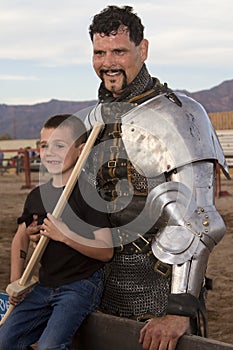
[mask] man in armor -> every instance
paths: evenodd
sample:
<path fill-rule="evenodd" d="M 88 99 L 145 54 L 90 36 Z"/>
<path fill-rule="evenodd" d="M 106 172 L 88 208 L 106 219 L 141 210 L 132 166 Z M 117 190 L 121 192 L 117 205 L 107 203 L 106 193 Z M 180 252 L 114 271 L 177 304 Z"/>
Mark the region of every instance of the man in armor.
<path fill-rule="evenodd" d="M 216 165 L 220 164 L 225 174 L 229 176 L 222 150 L 208 116 L 202 106 L 187 96 L 176 94 L 156 78 L 151 77 L 145 64 L 148 52 L 148 43 L 143 34 L 144 28 L 140 19 L 129 6 L 120 7 L 109 6 L 93 17 L 89 30 L 93 46 L 93 67 L 101 82 L 99 89 L 99 102 L 86 118 L 86 124 L 90 129 L 99 119 L 104 126 L 91 156 L 92 163 L 88 170 L 90 179 L 93 183 L 101 199 L 107 202 L 108 210 L 113 229 L 113 236 L 115 244 L 115 255 L 106 272 L 105 290 L 101 307 L 103 312 L 144 321 L 147 321 L 141 331 L 140 340 L 145 350 L 174 350 L 178 340 L 184 333 L 194 329 L 193 324 L 198 324 L 199 316 L 202 310 L 201 295 L 209 253 L 225 234 L 225 224 L 214 206 L 215 176 Z"/>

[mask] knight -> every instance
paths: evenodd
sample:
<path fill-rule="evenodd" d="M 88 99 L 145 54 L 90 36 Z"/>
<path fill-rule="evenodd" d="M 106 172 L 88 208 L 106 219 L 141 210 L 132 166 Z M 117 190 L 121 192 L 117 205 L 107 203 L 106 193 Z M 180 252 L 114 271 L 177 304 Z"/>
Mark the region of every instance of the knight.
<path fill-rule="evenodd" d="M 101 310 L 110 314 L 141 320 L 149 320 L 142 328 L 139 341 L 145 349 L 174 349 L 178 340 L 187 330 L 189 325 L 197 335 L 199 315 L 203 312 L 203 286 L 209 254 L 225 233 L 225 225 L 214 204 L 216 166 L 220 166 L 227 177 L 230 177 L 223 153 L 206 111 L 200 104 L 189 97 L 175 92 L 157 78 L 150 75 L 146 65 L 149 43 L 144 36 L 144 27 L 140 19 L 130 6 L 112 6 L 107 7 L 93 17 L 89 32 L 93 47 L 92 61 L 94 70 L 101 81 L 98 92 L 98 103 L 85 118 L 86 128 L 91 129 L 98 120 L 104 124 L 85 170 L 93 187 L 92 205 L 99 207 L 106 205 L 111 223 L 115 250 L 114 257 L 105 272 L 105 286 L 101 306 Z"/>

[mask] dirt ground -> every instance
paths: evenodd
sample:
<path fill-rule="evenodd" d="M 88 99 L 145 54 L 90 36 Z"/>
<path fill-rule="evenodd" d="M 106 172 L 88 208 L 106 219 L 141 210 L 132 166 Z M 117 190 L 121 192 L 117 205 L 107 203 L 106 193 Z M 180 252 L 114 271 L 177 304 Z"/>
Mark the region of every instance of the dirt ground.
<path fill-rule="evenodd" d="M 211 254 L 209 261 L 207 272 L 207 276 L 213 280 L 213 289 L 208 292 L 207 306 L 209 321 L 209 338 L 233 344 L 233 323 L 232 319 L 233 311 L 233 240 L 233 181 L 228 181 L 221 177 L 221 197 L 216 196 L 216 205 L 225 222 L 227 227 L 227 231 L 223 239 L 215 248 Z M 12 238 L 17 226 L 16 219 L 21 213 L 22 207 L 27 194 L 31 190 L 22 188 L 25 184 L 25 178 L 24 173 L 18 175 L 10 173 L 0 176 L 0 265 L 0 290 L 4 291 L 9 282 L 10 258 L 10 248 Z M 31 173 L 31 185 L 38 185 L 38 173 Z"/>

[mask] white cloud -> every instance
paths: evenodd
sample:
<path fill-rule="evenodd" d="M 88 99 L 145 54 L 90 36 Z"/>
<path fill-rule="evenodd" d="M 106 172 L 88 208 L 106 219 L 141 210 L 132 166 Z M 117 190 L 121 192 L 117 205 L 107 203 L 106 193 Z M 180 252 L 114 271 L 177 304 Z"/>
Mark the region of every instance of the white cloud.
<path fill-rule="evenodd" d="M 34 76 L 30 76 L 14 75 L 0 74 L 0 80 L 11 81 L 27 81 L 38 80 L 40 79 Z"/>
<path fill-rule="evenodd" d="M 82 47 L 91 43 L 87 41 L 87 28 L 86 21 L 88 17 L 83 8 L 81 12 L 77 1 L 69 1 L 64 3 L 64 1 L 46 1 L 32 2 L 26 1 L 21 2 L 13 1 L 16 5 L 13 10 L 9 10 L 6 3 L 0 5 L 0 27 L 5 30 L 0 30 L 0 43 L 1 45 L 0 58 L 31 59 L 43 62 L 43 61 L 61 63 L 70 57 L 72 63 L 74 54 L 79 58 L 78 62 L 82 63 L 84 59 L 90 59 L 85 55 L 86 49 Z M 8 6 L 13 7 L 9 0 Z"/>

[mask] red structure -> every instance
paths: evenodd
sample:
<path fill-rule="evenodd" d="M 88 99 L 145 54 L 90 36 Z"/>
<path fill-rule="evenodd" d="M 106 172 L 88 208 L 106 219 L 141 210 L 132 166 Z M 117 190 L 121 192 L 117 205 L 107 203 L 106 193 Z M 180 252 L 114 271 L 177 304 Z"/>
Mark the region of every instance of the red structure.
<path fill-rule="evenodd" d="M 23 189 L 29 189 L 34 187 L 31 183 L 31 179 L 30 162 L 29 151 L 32 151 L 32 149 L 28 150 L 29 149 L 1 149 L 1 152 L 5 153 L 10 152 L 17 152 L 17 154 L 22 153 L 23 157 L 23 165 L 25 177 L 25 184 L 20 188 Z M 15 167 L 13 166 L 9 166 L 9 168 L 11 167 Z M 16 166 L 17 168 L 17 165 Z"/>

